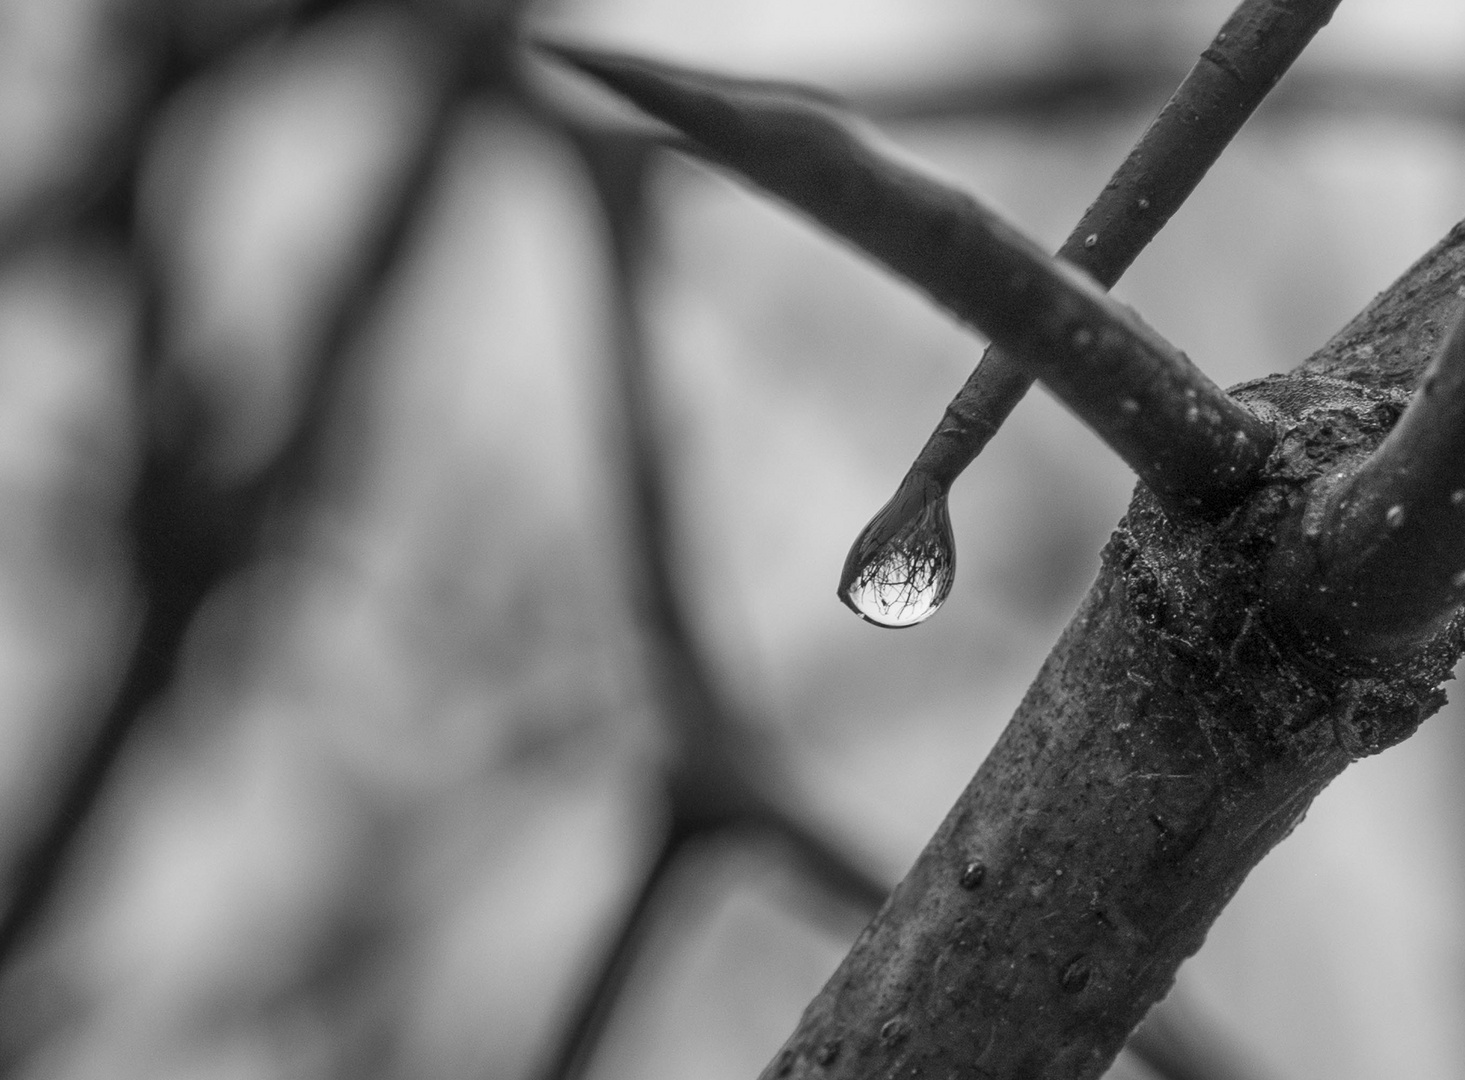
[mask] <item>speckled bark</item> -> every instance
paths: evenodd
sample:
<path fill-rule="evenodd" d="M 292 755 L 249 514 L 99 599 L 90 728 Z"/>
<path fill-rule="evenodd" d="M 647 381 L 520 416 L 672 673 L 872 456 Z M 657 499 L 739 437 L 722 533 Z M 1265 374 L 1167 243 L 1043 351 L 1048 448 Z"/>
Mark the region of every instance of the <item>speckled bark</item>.
<path fill-rule="evenodd" d="M 1211 523 L 1167 519 L 1142 487 L 1105 552 L 1099 579 L 1054 649 L 1003 736 L 914 866 L 805 1015 L 793 1036 L 763 1075 L 767 1078 L 1085 1078 L 1100 1075 L 1149 1006 L 1167 991 L 1180 963 L 1199 948 L 1210 925 L 1252 867 L 1296 825 L 1317 793 L 1354 758 L 1398 742 L 1444 702 L 1441 686 L 1461 650 L 1459 620 L 1403 659 L 1341 658 L 1309 637 L 1307 625 L 1270 602 L 1294 567 L 1276 545 L 1291 543 L 1313 479 L 1362 458 L 1385 436 L 1458 307 L 1465 234 L 1459 227 L 1296 373 L 1251 383 L 1233 392 L 1277 430 L 1264 484 L 1227 520 Z"/>

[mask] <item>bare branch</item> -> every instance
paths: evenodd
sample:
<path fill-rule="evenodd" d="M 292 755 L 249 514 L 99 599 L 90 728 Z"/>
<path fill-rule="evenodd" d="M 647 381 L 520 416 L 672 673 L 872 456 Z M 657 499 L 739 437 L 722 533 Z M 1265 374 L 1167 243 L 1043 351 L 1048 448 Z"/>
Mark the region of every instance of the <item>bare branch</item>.
<path fill-rule="evenodd" d="M 1243 0 L 1061 247 L 1058 256 L 1082 268 L 1107 289 L 1172 216 L 1272 86 L 1331 13 L 1339 0 L 1324 0 L 1300 9 L 1271 0 Z M 984 448 L 1033 383 L 1031 373 L 994 344 L 948 406 L 893 497 L 862 530 L 847 555 L 837 590 L 841 600 L 866 619 L 885 626 L 911 625 L 935 613 L 954 578 L 954 545 L 932 548 L 939 538 L 929 536 L 915 545 L 906 540 L 932 518 L 945 518 L 945 495 L 956 478 Z M 876 586 L 892 574 L 910 580 L 905 568 L 924 550 L 937 550 L 939 557 L 921 560 L 927 579 L 940 567 L 942 582 L 919 593 L 922 604 L 911 604 L 908 587 L 880 592 Z M 1073 85 L 1091 85 L 1093 72 L 1073 71 Z M 1051 100 L 1031 87 L 1016 100 Z M 1098 83 L 1112 85 L 1112 73 Z"/>
<path fill-rule="evenodd" d="M 879 153 L 833 110 L 787 92 L 631 58 L 554 45 L 550 51 L 634 100 L 641 108 L 681 129 L 708 155 L 807 213 L 928 293 L 937 302 L 1008 350 L 1115 449 L 1169 508 L 1216 510 L 1232 505 L 1247 492 L 1270 448 L 1270 430 L 1206 378 L 1187 358 L 1082 274 L 1052 258 L 974 199 Z"/>
<path fill-rule="evenodd" d="M 1060 248 L 1058 256 L 1080 267 L 1106 288 L 1111 287 L 1184 202 L 1227 145 L 1318 30 L 1327 23 L 1340 0 L 1309 0 L 1303 4 L 1276 0 L 1243 0 Z M 942 420 L 913 464 L 948 486 L 981 450 L 1025 392 L 1032 379 L 998 348 L 992 348 L 947 408 Z"/>
<path fill-rule="evenodd" d="M 1368 656 L 1400 656 L 1435 635 L 1465 601 L 1465 317 L 1457 316 L 1406 411 L 1376 451 L 1350 472 L 1346 467 L 1315 485 L 1309 500 L 1278 547 L 1276 574 L 1283 607 L 1307 635 L 1345 653 Z"/>
<path fill-rule="evenodd" d="M 947 119 L 970 121 L 998 120 L 1033 125 L 1084 122 L 1146 108 L 1168 95 L 1187 74 L 1192 54 L 1189 48 L 1157 51 L 1149 42 L 1127 42 L 1122 48 L 1074 55 L 1067 50 L 1035 60 L 1020 70 L 995 71 L 975 70 L 925 83 L 908 79 L 889 87 L 852 86 L 842 95 L 863 114 L 887 123 Z M 1379 116 L 1454 125 L 1465 123 L 1465 80 L 1446 74 L 1390 71 L 1333 63 L 1294 72 L 1267 97 L 1257 116 L 1268 123 L 1308 121 L 1327 115 L 1342 117 Z"/>

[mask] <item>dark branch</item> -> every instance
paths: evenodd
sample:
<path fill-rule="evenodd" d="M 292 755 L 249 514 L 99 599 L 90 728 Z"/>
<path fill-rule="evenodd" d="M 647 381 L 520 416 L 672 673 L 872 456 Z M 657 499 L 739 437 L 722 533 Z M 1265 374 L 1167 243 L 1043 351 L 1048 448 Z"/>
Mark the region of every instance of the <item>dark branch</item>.
<path fill-rule="evenodd" d="M 1309 0 L 1303 4 L 1274 0 L 1242 0 L 1061 247 L 1058 256 L 1084 269 L 1105 288 L 1112 286 L 1185 201 L 1227 145 L 1318 30 L 1328 21 L 1340 0 Z M 1031 384 L 1031 376 L 997 347 L 991 348 L 951 403 L 913 466 L 948 486 L 980 452 Z"/>
<path fill-rule="evenodd" d="M 1402 417 L 1375 452 L 1353 471 L 1344 469 L 1315 485 L 1305 508 L 1279 546 L 1275 566 L 1284 609 L 1306 634 L 1340 651 L 1363 656 L 1400 656 L 1435 635 L 1465 601 L 1465 318 L 1457 317 Z"/>
<path fill-rule="evenodd" d="M 1158 115 L 1062 246 L 1058 255 L 1089 272 L 1104 288 L 1110 287 L 1177 210 L 1268 91 L 1335 8 L 1338 0 L 1295 8 L 1269 0 L 1244 0 Z M 939 557 L 925 564 L 943 568 L 945 580 L 922 595 L 923 605 L 911 605 L 903 588 L 884 596 L 872 588 L 892 565 L 901 573 L 917 551 L 931 548 L 907 540 L 926 520 L 945 517 L 945 495 L 956 478 L 982 450 L 1031 386 L 1033 376 L 1024 365 L 993 345 L 949 405 L 892 498 L 863 529 L 847 554 L 838 589 L 839 598 L 863 617 L 883 625 L 909 625 L 933 613 L 944 598 L 954 576 L 955 552 L 948 540 Z M 1081 68 L 1073 73 L 1074 85 L 1088 86 L 1092 81 Z M 898 608 L 903 621 L 891 622 L 890 611 Z"/>
<path fill-rule="evenodd" d="M 1148 108 L 1168 94 L 1186 74 L 1193 55 L 1188 48 L 1157 52 L 1146 43 L 1107 53 L 1077 56 L 1063 52 L 1036 60 L 1019 71 L 975 71 L 923 85 L 908 79 L 895 88 L 852 87 L 842 95 L 862 113 L 886 122 L 942 120 L 1007 122 L 1037 126 L 1082 122 Z M 1321 116 L 1389 116 L 1453 125 L 1465 123 L 1465 81 L 1448 75 L 1384 71 L 1338 65 L 1322 68 L 1315 66 L 1293 73 L 1267 97 L 1257 117 L 1269 123 L 1313 120 Z"/>
<path fill-rule="evenodd" d="M 1078 271 L 1052 258 L 977 201 L 878 152 L 829 108 L 790 94 L 639 60 L 555 45 L 552 51 L 686 133 L 711 157 L 807 213 L 927 292 L 934 300 L 1008 350 L 1115 449 L 1169 508 L 1218 510 L 1232 505 L 1247 492 L 1270 448 L 1270 430 L 1206 378 L 1187 358 Z"/>

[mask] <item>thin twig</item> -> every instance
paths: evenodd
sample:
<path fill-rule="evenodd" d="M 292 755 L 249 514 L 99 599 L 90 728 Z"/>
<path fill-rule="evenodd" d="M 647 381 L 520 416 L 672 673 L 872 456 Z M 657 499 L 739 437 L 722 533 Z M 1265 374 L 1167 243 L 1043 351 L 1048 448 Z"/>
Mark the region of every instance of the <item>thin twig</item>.
<path fill-rule="evenodd" d="M 878 152 L 831 109 L 786 93 L 638 59 L 557 45 L 549 50 L 684 132 L 711 157 L 807 213 L 927 292 L 933 299 L 1007 349 L 1099 434 L 1172 509 L 1223 509 L 1245 495 L 1270 448 L 1271 431 L 1210 381 L 1176 349 L 1072 267 L 1055 260 L 974 199 Z"/>
<path fill-rule="evenodd" d="M 1302 10 L 1270 0 L 1244 0 L 1141 138 L 1060 249 L 1058 256 L 1084 269 L 1104 288 L 1112 285 L 1185 200 L 1233 136 L 1339 2 L 1324 0 Z M 900 575 L 911 558 L 912 545 L 906 541 L 926 519 L 944 519 L 946 495 L 956 478 L 984 448 L 1033 383 L 1031 371 L 994 344 L 943 413 L 942 418 L 902 480 L 895 494 L 872 518 L 852 544 L 842 568 L 838 589 L 839 598 L 863 617 L 892 626 L 882 615 L 890 606 L 891 596 L 872 594 L 868 586 L 893 566 Z M 929 575 L 939 568 L 945 576 L 923 606 L 909 605 L 900 589 L 892 595 L 902 607 L 934 614 L 954 578 L 955 551 L 948 536 L 931 538 L 925 546 L 939 557 L 927 560 Z M 1075 75 L 1078 86 L 1086 82 L 1082 68 Z"/>
<path fill-rule="evenodd" d="M 1274 575 L 1285 590 L 1284 607 L 1308 635 L 1346 653 L 1371 656 L 1401 656 L 1437 633 L 1465 601 L 1465 312 L 1461 312 L 1423 376 L 1409 406 L 1382 444 L 1354 471 L 1343 470 L 1319 483 L 1274 557 Z"/>
<path fill-rule="evenodd" d="M 1061 247 L 1058 256 L 1083 269 L 1105 288 L 1111 287 L 1183 203 L 1263 99 L 1337 7 L 1340 0 L 1308 0 L 1303 4 L 1274 0 L 1242 0 Z M 951 403 L 913 465 L 947 487 L 980 452 L 1031 385 L 1031 375 L 996 346 L 990 349 Z"/>
<path fill-rule="evenodd" d="M 1034 60 L 1019 70 L 965 72 L 925 84 L 911 79 L 891 87 L 850 87 L 842 96 L 863 114 L 884 122 L 995 121 L 1036 126 L 1085 123 L 1149 107 L 1172 91 L 1187 73 L 1193 54 L 1190 49 L 1158 52 L 1141 42 L 1118 50 L 1077 56 L 1064 52 Z M 1453 125 L 1465 123 L 1465 82 L 1451 74 L 1373 70 L 1336 63 L 1326 67 L 1312 65 L 1288 75 L 1286 82 L 1270 93 L 1257 114 L 1258 120 L 1272 123 L 1314 120 L 1321 116 L 1388 116 Z"/>

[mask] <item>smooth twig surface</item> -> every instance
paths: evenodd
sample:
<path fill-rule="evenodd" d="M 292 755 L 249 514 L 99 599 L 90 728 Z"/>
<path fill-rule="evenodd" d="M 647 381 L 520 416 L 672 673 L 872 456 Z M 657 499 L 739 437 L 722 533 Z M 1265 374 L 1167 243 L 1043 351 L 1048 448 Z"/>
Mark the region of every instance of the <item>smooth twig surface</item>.
<path fill-rule="evenodd" d="M 1409 406 L 1380 447 L 1352 472 L 1344 470 L 1320 483 L 1276 555 L 1276 574 L 1284 608 L 1305 632 L 1343 652 L 1361 656 L 1399 656 L 1435 634 L 1465 601 L 1465 317 L 1457 317 L 1441 348 L 1425 372 Z"/>
<path fill-rule="evenodd" d="M 1327 23 L 1340 0 L 1309 0 L 1300 4 L 1278 0 L 1243 0 L 1204 52 L 1060 248 L 1058 256 L 1083 269 L 1105 288 L 1111 287 L 1183 203 L 1252 113 L 1320 28 Z M 994 345 L 949 405 L 912 466 L 947 486 L 977 456 L 1031 385 L 1032 377 L 1023 365 Z"/>
<path fill-rule="evenodd" d="M 1054 259 L 977 201 L 875 150 L 836 111 L 801 96 L 628 57 L 554 45 L 553 52 L 685 133 L 711 157 L 810 215 L 926 292 L 938 303 L 1003 346 L 1097 432 L 1171 509 L 1221 510 L 1244 496 L 1270 449 L 1270 430 L 1213 384 L 1187 358 L 1080 272 Z"/>

